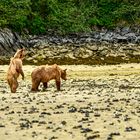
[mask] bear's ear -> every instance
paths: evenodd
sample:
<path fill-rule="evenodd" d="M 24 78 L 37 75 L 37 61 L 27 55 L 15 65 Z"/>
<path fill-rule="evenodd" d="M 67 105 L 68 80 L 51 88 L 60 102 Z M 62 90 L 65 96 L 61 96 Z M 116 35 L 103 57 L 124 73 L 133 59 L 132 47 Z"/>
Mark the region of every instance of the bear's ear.
<path fill-rule="evenodd" d="M 21 51 L 25 51 L 25 48 L 22 48 Z"/>
<path fill-rule="evenodd" d="M 64 69 L 65 72 L 67 69 Z"/>

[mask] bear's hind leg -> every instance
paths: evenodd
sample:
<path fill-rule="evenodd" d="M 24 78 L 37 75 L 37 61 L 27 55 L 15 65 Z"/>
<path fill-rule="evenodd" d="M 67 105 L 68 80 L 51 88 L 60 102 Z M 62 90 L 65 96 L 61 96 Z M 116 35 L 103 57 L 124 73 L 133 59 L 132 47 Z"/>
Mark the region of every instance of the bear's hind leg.
<path fill-rule="evenodd" d="M 11 92 L 14 93 L 15 93 L 17 88 L 18 88 L 18 84 L 17 80 L 14 80 L 10 88 L 11 88 Z"/>
<path fill-rule="evenodd" d="M 43 89 L 44 91 L 47 87 L 48 89 L 48 83 L 47 82 L 43 82 Z"/>

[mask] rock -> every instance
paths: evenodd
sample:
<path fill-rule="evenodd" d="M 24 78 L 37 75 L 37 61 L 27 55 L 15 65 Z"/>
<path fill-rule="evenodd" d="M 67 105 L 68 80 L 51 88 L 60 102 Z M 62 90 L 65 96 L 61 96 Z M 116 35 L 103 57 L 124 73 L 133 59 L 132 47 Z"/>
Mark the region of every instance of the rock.
<path fill-rule="evenodd" d="M 114 38 L 113 37 L 114 42 L 121 43 L 121 42 L 124 43 L 128 43 L 127 37 L 125 36 L 121 36 L 120 34 L 116 34 Z"/>
<path fill-rule="evenodd" d="M 41 112 L 41 114 L 46 115 L 51 115 L 51 113 L 47 112 Z"/>
<path fill-rule="evenodd" d="M 113 32 L 108 32 L 104 34 L 101 39 L 102 41 L 113 42 L 113 34 L 114 36 Z"/>
<path fill-rule="evenodd" d="M 27 129 L 32 128 L 32 125 L 30 121 L 26 119 L 21 119 L 22 122 L 19 124 L 21 129 Z"/>
<path fill-rule="evenodd" d="M 94 131 L 93 130 L 89 128 L 81 128 L 81 133 L 86 133 Z"/>
<path fill-rule="evenodd" d="M 32 123 L 39 123 L 39 121 L 37 120 L 32 120 Z"/>
<path fill-rule="evenodd" d="M 89 50 L 81 47 L 74 52 L 74 57 L 79 58 L 87 58 L 91 57 L 93 53 L 91 53 L 93 52 Z"/>
<path fill-rule="evenodd" d="M 65 58 L 70 58 L 68 59 L 76 60 L 76 58 L 73 53 L 74 52 L 69 52 L 71 53 L 67 53 L 65 56 Z"/>
<path fill-rule="evenodd" d="M 57 138 L 59 137 L 52 136 L 52 137 L 48 139 L 50 140 L 59 139 Z"/>
<path fill-rule="evenodd" d="M 86 139 L 88 140 L 92 140 L 100 137 L 100 135 L 98 134 L 94 134 L 92 135 L 87 137 Z"/>
<path fill-rule="evenodd" d="M 87 48 L 90 50 L 95 51 L 99 50 L 98 49 L 98 48 L 96 44 L 94 45 L 87 44 L 86 47 Z"/>
<path fill-rule="evenodd" d="M 39 124 L 41 125 L 44 124 L 42 125 L 46 124 L 46 121 L 40 121 Z"/>
<path fill-rule="evenodd" d="M 66 121 L 62 121 L 61 123 L 62 125 L 66 125 L 68 123 Z"/>
<path fill-rule="evenodd" d="M 124 35 L 132 31 L 130 29 L 129 27 L 123 27 L 121 30 L 121 35 Z"/>
<path fill-rule="evenodd" d="M 132 127 L 127 127 L 126 126 L 125 131 L 128 132 L 136 131 L 136 129 Z"/>
<path fill-rule="evenodd" d="M 95 113 L 94 115 L 95 117 L 99 117 L 102 116 L 98 113 Z"/>
<path fill-rule="evenodd" d="M 24 47 L 27 47 L 28 46 L 27 41 L 28 40 L 25 40 L 21 39 L 21 38 L 17 33 L 13 32 L 10 30 L 6 28 L 4 29 L 0 29 L 0 55 L 3 56 L 8 55 L 8 56 L 12 54 L 16 51 L 16 49 Z"/>
<path fill-rule="evenodd" d="M 77 108 L 73 106 L 69 107 L 69 112 L 72 113 L 76 112 L 77 110 Z"/>
<path fill-rule="evenodd" d="M 3 127 L 5 127 L 5 125 L 1 124 L 0 123 L 0 128 Z"/>
<path fill-rule="evenodd" d="M 82 128 L 82 125 L 77 125 L 79 126 L 74 126 L 73 129 L 77 129 Z"/>

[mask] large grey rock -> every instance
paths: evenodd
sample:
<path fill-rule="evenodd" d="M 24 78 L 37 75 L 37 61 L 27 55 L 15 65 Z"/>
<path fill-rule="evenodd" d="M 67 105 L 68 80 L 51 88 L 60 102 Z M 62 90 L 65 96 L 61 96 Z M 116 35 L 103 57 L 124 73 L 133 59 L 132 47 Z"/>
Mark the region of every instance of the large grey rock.
<path fill-rule="evenodd" d="M 0 29 L 0 55 L 3 56 L 7 56 L 13 54 L 13 52 L 14 52 L 19 48 L 25 47 L 28 46 L 27 42 L 25 40 L 21 39 L 21 37 L 16 33 L 15 33 L 8 29 Z"/>

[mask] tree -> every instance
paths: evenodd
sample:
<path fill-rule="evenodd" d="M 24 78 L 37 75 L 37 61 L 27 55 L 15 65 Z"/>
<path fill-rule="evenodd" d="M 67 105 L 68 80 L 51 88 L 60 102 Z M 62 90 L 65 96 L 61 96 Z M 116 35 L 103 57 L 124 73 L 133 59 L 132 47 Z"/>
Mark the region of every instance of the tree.
<path fill-rule="evenodd" d="M 21 0 L 0 0 L 0 26 L 3 27 L 8 27 L 13 29 L 17 31 L 21 31 L 24 27 L 26 27 L 27 16 L 30 14 L 30 0 L 23 0 L 25 1 Z"/>

